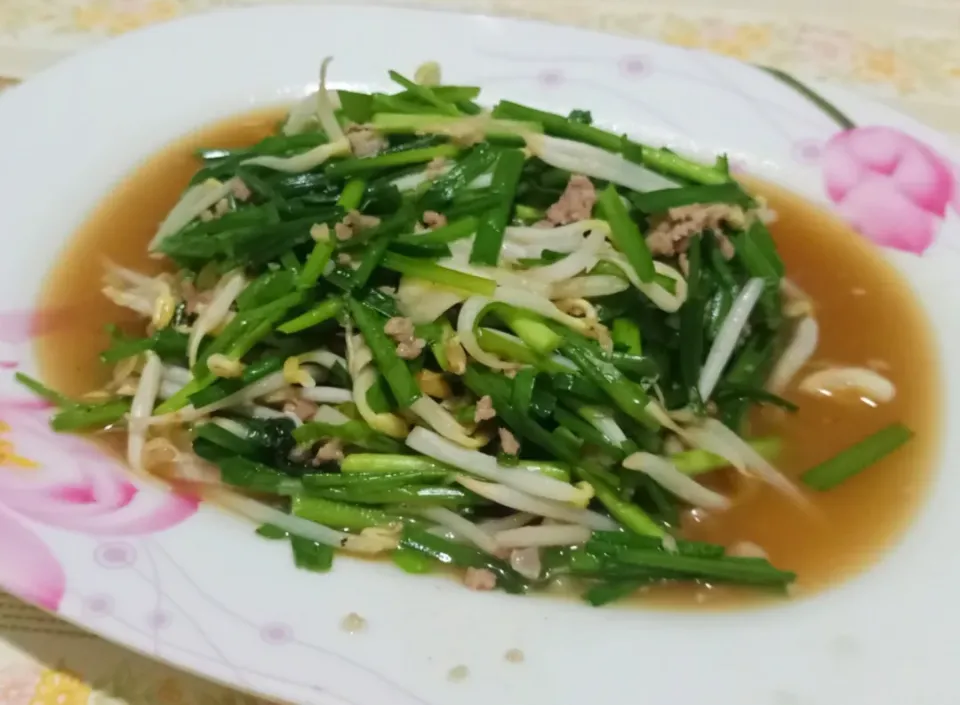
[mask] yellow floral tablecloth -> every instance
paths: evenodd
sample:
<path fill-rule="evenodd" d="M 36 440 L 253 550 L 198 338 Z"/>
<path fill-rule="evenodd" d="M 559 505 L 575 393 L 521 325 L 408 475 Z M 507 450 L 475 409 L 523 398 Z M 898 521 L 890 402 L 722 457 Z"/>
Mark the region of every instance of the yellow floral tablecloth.
<path fill-rule="evenodd" d="M 381 0 L 381 4 L 405 4 L 534 18 L 645 37 L 689 47 L 703 48 L 749 61 L 777 66 L 801 76 L 828 79 L 893 104 L 944 130 L 960 134 L 960 0 L 672 0 L 422 0 L 418 2 Z M 261 705 L 263 701 L 225 689 L 171 669 L 93 637 L 0 593 L 0 705 Z M 0 88 L 18 81 L 72 53 L 112 36 L 150 23 L 230 5 L 268 4 L 274 0 L 0 0 Z"/>

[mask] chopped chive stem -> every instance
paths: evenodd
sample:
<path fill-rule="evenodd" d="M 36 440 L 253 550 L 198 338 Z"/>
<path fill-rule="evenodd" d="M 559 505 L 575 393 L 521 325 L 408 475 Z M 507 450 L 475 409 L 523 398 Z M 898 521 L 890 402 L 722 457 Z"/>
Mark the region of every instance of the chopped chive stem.
<path fill-rule="evenodd" d="M 313 489 L 344 488 L 380 490 L 411 485 L 425 485 L 452 482 L 457 471 L 453 468 L 445 468 L 439 465 L 436 469 L 410 470 L 384 472 L 379 470 L 347 473 L 315 473 L 305 474 L 302 478 L 303 485 L 308 490 Z"/>
<path fill-rule="evenodd" d="M 425 456 L 383 454 L 379 453 L 373 454 L 353 453 L 344 458 L 340 464 L 341 473 L 392 473 L 403 472 L 414 473 L 440 470 L 446 472 L 456 472 L 456 469 Z"/>
<path fill-rule="evenodd" d="M 528 589 L 528 582 L 504 561 L 489 555 L 469 545 L 457 543 L 410 526 L 405 526 L 400 546 L 415 550 L 436 559 L 445 564 L 466 568 L 486 569 L 497 575 L 497 586 L 508 592 L 521 593 Z"/>
<path fill-rule="evenodd" d="M 539 355 L 550 355 L 562 344 L 563 338 L 543 322 L 541 318 L 533 314 L 507 306 L 498 307 L 498 315 L 519 338 Z"/>
<path fill-rule="evenodd" d="M 335 248 L 335 245 L 331 239 L 326 241 L 320 241 L 316 243 L 299 275 L 297 279 L 297 287 L 302 290 L 310 289 L 316 285 L 322 275 L 325 268 L 330 261 Z"/>
<path fill-rule="evenodd" d="M 288 321 L 277 328 L 279 332 L 286 334 L 297 333 L 325 322 L 336 317 L 343 307 L 343 299 L 331 298 L 319 304 L 310 310 Z"/>
<path fill-rule="evenodd" d="M 653 258 L 649 248 L 637 225 L 632 219 L 618 192 L 613 184 L 609 184 L 601 193 L 597 201 L 597 209 L 610 226 L 610 237 L 614 244 L 625 256 L 642 282 L 649 282 L 653 280 L 655 273 Z"/>
<path fill-rule="evenodd" d="M 710 452 L 698 449 L 692 449 L 676 453 L 670 456 L 670 460 L 680 472 L 693 476 L 699 475 L 730 466 L 729 461 Z M 773 436 L 753 439 L 747 442 L 762 456 L 769 461 L 775 460 L 782 448 L 782 440 L 778 437 Z"/>
<path fill-rule="evenodd" d="M 614 554 L 608 559 L 612 563 L 627 566 L 634 566 L 656 572 L 664 572 L 689 579 L 714 580 L 737 583 L 759 585 L 784 586 L 794 581 L 796 577 L 794 573 L 777 569 L 765 560 L 749 558 L 719 557 L 704 558 L 651 550 L 635 549 L 627 549 Z"/>
<path fill-rule="evenodd" d="M 473 181 L 478 177 L 490 171 L 496 161 L 498 152 L 486 144 L 479 144 L 471 149 L 467 154 L 455 162 L 447 172 L 440 175 L 428 186 L 420 199 L 419 206 L 425 210 L 446 208 L 448 203 L 462 196 Z"/>
<path fill-rule="evenodd" d="M 874 433 L 806 472 L 801 478 L 805 485 L 819 491 L 826 491 L 834 488 L 875 464 L 899 448 L 912 438 L 913 432 L 901 423 L 893 423 Z"/>
<path fill-rule="evenodd" d="M 441 227 L 418 234 L 407 234 L 401 235 L 394 241 L 398 244 L 402 244 L 428 247 L 448 244 L 470 236 L 477 231 L 478 221 L 475 216 L 466 216 Z"/>
<path fill-rule="evenodd" d="M 721 184 L 729 181 L 729 175 L 714 166 L 703 165 L 682 157 L 668 149 L 660 148 L 653 148 L 637 143 L 631 143 L 641 148 L 641 160 L 643 165 L 655 171 L 671 176 L 706 185 L 712 185 Z"/>
<path fill-rule="evenodd" d="M 293 430 L 292 436 L 298 443 L 308 444 L 336 438 L 350 445 L 354 445 L 370 451 L 388 453 L 395 452 L 402 447 L 396 440 L 379 433 L 362 421 L 356 420 L 349 420 L 341 424 L 333 424 L 317 421 L 310 421 Z"/>
<path fill-rule="evenodd" d="M 724 203 L 746 207 L 753 204 L 753 199 L 735 182 L 712 185 L 700 185 L 665 189 L 640 193 L 631 193 L 629 199 L 635 208 L 645 213 L 661 213 L 673 208 L 689 205 L 698 204 Z"/>
<path fill-rule="evenodd" d="M 38 396 L 58 406 L 67 407 L 77 404 L 75 401 L 44 385 L 38 380 L 22 372 L 17 372 L 14 379 Z"/>
<path fill-rule="evenodd" d="M 346 183 L 336 203 L 346 211 L 355 210 L 360 207 L 367 188 L 367 184 L 365 180 L 361 178 L 353 178 Z"/>
<path fill-rule="evenodd" d="M 509 101 L 500 101 L 493 111 L 493 117 L 534 122 L 541 124 L 547 133 L 587 143 L 613 151 L 620 151 L 621 137 L 596 127 L 569 120 L 563 116 Z"/>
<path fill-rule="evenodd" d="M 334 163 L 327 167 L 324 172 L 328 178 L 339 178 L 379 171 L 379 170 L 419 163 L 426 163 L 438 157 L 449 158 L 456 156 L 460 150 L 455 145 L 447 144 L 441 144 L 434 146 L 394 152 L 371 157 L 349 159 Z"/>
<path fill-rule="evenodd" d="M 485 296 L 492 296 L 496 288 L 496 284 L 494 280 L 462 272 L 442 266 L 428 260 L 419 259 L 391 252 L 387 252 L 380 263 L 384 268 L 441 285 L 450 288 Z"/>
<path fill-rule="evenodd" d="M 626 349 L 627 352 L 634 355 L 642 355 L 642 347 L 640 330 L 636 323 L 630 319 L 624 318 L 618 318 L 614 320 L 611 335 L 615 346 L 618 345 Z"/>
<path fill-rule="evenodd" d="M 371 124 L 375 129 L 385 134 L 422 134 L 432 132 L 442 132 L 463 121 L 466 117 L 435 114 L 383 113 L 372 116 Z M 543 131 L 543 126 L 536 122 L 493 119 L 483 124 L 484 132 L 488 138 L 512 137 L 522 132 L 538 133 Z"/>
<path fill-rule="evenodd" d="M 380 526 L 388 526 L 399 521 L 399 517 L 375 508 L 358 506 L 319 497 L 303 495 L 297 495 L 293 497 L 291 508 L 293 514 L 317 523 L 337 529 L 359 530 Z"/>
<path fill-rule="evenodd" d="M 542 124 L 546 133 L 591 144 L 613 152 L 623 152 L 625 144 L 630 152 L 639 151 L 641 155 L 640 162 L 646 167 L 667 175 L 702 184 L 720 184 L 729 180 L 729 175 L 715 166 L 707 166 L 682 157 L 669 150 L 653 148 L 624 138 L 620 135 L 555 114 L 508 101 L 500 101 L 492 112 L 494 118 L 534 121 Z"/>
<path fill-rule="evenodd" d="M 74 406 L 68 407 L 54 415 L 51 421 L 52 429 L 59 432 L 102 429 L 122 421 L 130 409 L 130 400 L 123 399 L 109 401 L 94 405 L 86 406 Z"/>
<path fill-rule="evenodd" d="M 353 320 L 371 351 L 377 367 L 385 379 L 398 404 L 405 409 L 422 396 L 419 386 L 404 361 L 400 359 L 396 352 L 396 345 L 384 331 L 385 321 L 376 313 L 354 299 L 348 298 L 347 302 Z"/>
<path fill-rule="evenodd" d="M 626 529 L 640 535 L 657 537 L 661 537 L 666 534 L 665 530 L 658 524 L 637 505 L 622 499 L 615 490 L 611 487 L 594 472 L 580 466 L 574 470 L 579 476 L 593 487 L 596 498 L 616 520 L 620 522 Z"/>
<path fill-rule="evenodd" d="M 642 587 L 650 583 L 650 579 L 644 578 L 623 579 L 600 583 L 589 588 L 583 595 L 583 599 L 595 608 L 629 597 Z"/>
<path fill-rule="evenodd" d="M 460 115 L 460 112 L 455 105 L 440 98 L 435 93 L 431 88 L 414 82 L 395 71 L 392 70 L 388 72 L 391 79 L 406 89 L 408 93 L 420 100 L 433 106 L 445 115 L 454 116 Z"/>
<path fill-rule="evenodd" d="M 430 556 L 413 549 L 407 548 L 399 548 L 391 553 L 391 558 L 394 564 L 409 574 L 423 574 L 431 572 L 438 566 L 438 562 Z"/>
<path fill-rule="evenodd" d="M 363 288 L 380 265 L 392 241 L 391 235 L 387 234 L 372 241 L 362 253 L 359 265 L 355 269 L 347 266 L 342 269 L 335 269 L 333 274 L 342 274 L 342 279 L 340 285 L 348 291 L 353 291 Z"/>
<path fill-rule="evenodd" d="M 497 266 L 504 235 L 504 231 L 509 221 L 517 188 L 525 159 L 523 152 L 515 149 L 507 149 L 500 154 L 495 165 L 492 180 L 492 188 L 499 196 L 501 202 L 481 217 L 470 255 L 470 263 L 492 266 Z"/>
<path fill-rule="evenodd" d="M 650 401 L 649 397 L 640 386 L 625 378 L 612 362 L 606 360 L 589 344 L 570 337 L 563 343 L 562 352 L 576 364 L 586 378 L 602 390 L 613 401 L 616 406 L 633 419 L 645 425 L 657 427 L 647 412 L 646 408 Z"/>
<path fill-rule="evenodd" d="M 551 359 L 538 355 L 534 350 L 494 329 L 481 327 L 477 331 L 477 339 L 482 349 L 503 358 L 514 361 L 535 366 L 543 371 L 561 373 L 569 370 Z"/>

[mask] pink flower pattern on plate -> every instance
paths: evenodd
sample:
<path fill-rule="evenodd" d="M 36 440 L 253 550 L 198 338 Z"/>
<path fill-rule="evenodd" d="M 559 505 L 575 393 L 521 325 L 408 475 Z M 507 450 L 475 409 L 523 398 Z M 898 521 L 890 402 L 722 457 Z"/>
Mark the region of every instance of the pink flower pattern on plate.
<path fill-rule="evenodd" d="M 955 196 L 955 178 L 952 170 L 939 155 L 926 145 L 899 130 L 882 126 L 869 126 L 846 130 L 835 135 L 826 145 L 822 159 L 823 175 L 828 196 L 837 206 L 838 212 L 859 232 L 876 244 L 921 255 L 933 242 L 949 204 Z"/>
<path fill-rule="evenodd" d="M 65 575 L 58 561 L 25 520 L 51 527 L 97 536 L 125 536 L 149 534 L 175 526 L 195 513 L 198 502 L 195 498 L 178 495 L 159 487 L 140 487 L 131 481 L 129 472 L 123 465 L 80 437 L 54 432 L 49 426 L 49 406 L 43 401 L 22 397 L 0 399 L 0 584 L 18 596 L 51 610 L 57 609 L 65 591 Z M 19 326 L 17 331 L 0 331 L 0 338 L 28 336 L 37 330 Z M 0 322 L 24 320 L 21 315 L 0 313 Z"/>
<path fill-rule="evenodd" d="M 932 245 L 949 206 L 958 211 L 960 200 L 954 168 L 949 161 L 926 144 L 898 129 L 887 126 L 859 126 L 819 93 L 785 72 L 770 68 L 765 69 L 773 78 L 802 96 L 838 125 L 842 130 L 830 138 L 819 157 L 826 191 L 841 216 L 857 231 L 876 244 L 920 255 Z"/>

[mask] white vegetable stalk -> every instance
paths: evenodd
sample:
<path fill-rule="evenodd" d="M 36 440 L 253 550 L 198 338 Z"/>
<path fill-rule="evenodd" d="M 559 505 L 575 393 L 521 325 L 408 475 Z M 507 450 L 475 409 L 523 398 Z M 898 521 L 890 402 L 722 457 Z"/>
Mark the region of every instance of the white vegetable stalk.
<path fill-rule="evenodd" d="M 317 106 L 318 100 L 316 91 L 309 94 L 295 104 L 289 113 L 286 121 L 282 129 L 283 135 L 296 135 L 306 131 L 312 121 L 317 120 Z"/>
<path fill-rule="evenodd" d="M 559 354 L 553 354 L 550 358 L 553 362 L 566 368 L 574 372 L 578 370 L 576 363 L 569 359 Z"/>
<path fill-rule="evenodd" d="M 551 248 L 546 244 L 531 244 L 512 242 L 505 239 L 502 244 L 500 255 L 500 263 L 516 263 L 521 260 L 526 259 L 537 259 L 542 257 L 543 251 Z M 554 250 L 560 252 L 571 252 L 572 248 L 567 249 L 560 249 Z"/>
<path fill-rule="evenodd" d="M 188 357 L 191 369 L 196 363 L 198 351 L 203 337 L 220 325 L 228 314 L 232 305 L 243 290 L 247 283 L 242 271 L 237 271 L 227 275 L 222 281 L 209 304 L 200 314 L 192 327 L 188 343 Z"/>
<path fill-rule="evenodd" d="M 506 485 L 480 481 L 464 475 L 457 475 L 457 482 L 472 491 L 494 502 L 516 510 L 575 524 L 582 525 L 594 530 L 603 531 L 617 530 L 618 526 L 612 519 L 590 510 L 573 507 L 568 504 L 535 497 Z"/>
<path fill-rule="evenodd" d="M 664 427 L 674 432 L 683 437 L 686 432 L 682 428 L 678 426 L 670 415 L 658 401 L 650 401 L 644 409 L 653 418 Z"/>
<path fill-rule="evenodd" d="M 598 262 L 597 253 L 606 241 L 606 232 L 597 227 L 580 245 L 577 249 L 566 257 L 548 265 L 527 270 L 527 274 L 541 282 L 554 283 L 569 279 L 584 271 L 591 269 Z"/>
<path fill-rule="evenodd" d="M 165 400 L 175 395 L 182 389 L 183 385 L 177 384 L 165 379 L 161 381 L 158 398 L 162 400 Z"/>
<path fill-rule="evenodd" d="M 218 467 L 202 459 L 191 452 L 182 452 L 165 439 L 157 437 L 148 442 L 144 450 L 145 463 L 149 472 L 162 476 L 166 479 L 179 481 L 207 487 L 218 487 L 221 483 L 221 475 Z M 157 466 L 153 468 L 149 467 L 154 444 L 158 452 L 168 454 L 169 450 L 160 450 L 165 445 L 168 449 L 172 448 L 173 452 L 169 461 L 160 460 Z"/>
<path fill-rule="evenodd" d="M 341 425 L 350 421 L 350 418 L 335 408 L 327 405 L 321 405 L 311 420 L 334 425 Z"/>
<path fill-rule="evenodd" d="M 686 281 L 677 270 L 662 262 L 654 261 L 655 273 L 674 279 L 675 285 L 675 293 L 671 293 L 659 284 L 655 282 L 642 282 L 636 272 L 622 253 L 610 249 L 600 253 L 600 259 L 612 263 L 622 270 L 633 286 L 639 290 L 653 302 L 658 308 L 669 313 L 677 311 L 686 300 L 688 290 Z"/>
<path fill-rule="evenodd" d="M 739 293 L 721 326 L 709 352 L 698 382 L 698 391 L 701 399 L 705 402 L 709 399 L 722 373 L 729 361 L 752 312 L 764 290 L 764 282 L 762 278 L 751 278 Z"/>
<path fill-rule="evenodd" d="M 683 474 L 669 461 L 661 457 L 643 452 L 637 452 L 627 457 L 623 462 L 623 467 L 644 473 L 670 492 L 693 506 L 713 510 L 724 510 L 730 507 L 730 501 L 722 495 L 701 485 L 689 476 Z"/>
<path fill-rule="evenodd" d="M 305 152 L 287 157 L 281 157 L 269 155 L 253 157 L 242 162 L 243 165 L 255 165 L 286 173 L 300 173 L 314 169 L 333 157 L 345 156 L 350 153 L 350 143 L 345 137 L 340 141 L 327 143 L 319 145 Z"/>
<path fill-rule="evenodd" d="M 793 282 L 787 278 L 782 278 L 780 285 L 780 290 L 784 298 L 782 309 L 784 316 L 791 318 L 798 318 L 806 316 L 812 316 L 814 308 L 811 300 L 807 294 L 798 286 Z"/>
<path fill-rule="evenodd" d="M 608 441 L 615 445 L 620 446 L 628 440 L 626 434 L 618 424 L 612 414 L 601 408 L 589 406 L 582 406 L 578 409 L 578 413 L 601 433 Z"/>
<path fill-rule="evenodd" d="M 208 416 L 218 411 L 238 405 L 250 402 L 283 389 L 287 384 L 282 371 L 268 375 L 240 390 L 206 406 L 196 409 L 189 407 L 169 415 L 174 417 L 179 416 L 179 421 L 185 422 Z"/>
<path fill-rule="evenodd" d="M 550 524 L 548 525 L 528 526 L 500 531 L 493 535 L 497 544 L 502 547 L 507 548 L 541 547 L 554 546 L 573 546 L 582 544 L 589 540 L 592 533 L 589 528 L 581 525 Z"/>
<path fill-rule="evenodd" d="M 433 429 L 446 438 L 466 448 L 473 449 L 479 448 L 486 444 L 488 439 L 483 437 L 477 438 L 471 437 L 463 426 L 453 417 L 451 413 L 425 393 L 410 406 L 410 410 L 430 425 Z"/>
<path fill-rule="evenodd" d="M 353 334 L 349 327 L 346 334 L 348 366 L 353 382 L 353 400 L 361 416 L 372 428 L 395 438 L 403 438 L 407 432 L 407 424 L 402 418 L 389 412 L 377 413 L 370 406 L 367 400 L 367 393 L 376 382 L 377 374 L 372 363 L 372 353 L 360 334 Z"/>
<path fill-rule="evenodd" d="M 472 543 L 487 553 L 494 554 L 498 551 L 499 547 L 493 536 L 481 527 L 452 511 L 441 507 L 430 507 L 420 511 L 421 515 L 452 531 L 456 536 Z"/>
<path fill-rule="evenodd" d="M 238 405 L 234 408 L 236 412 L 243 415 L 251 418 L 264 419 L 270 419 L 287 418 L 284 412 L 263 405 L 251 403 L 244 403 Z"/>
<path fill-rule="evenodd" d="M 535 134 L 526 134 L 524 138 L 531 152 L 550 165 L 570 172 L 584 175 L 618 184 L 640 192 L 677 187 L 676 183 L 662 176 L 628 160 L 619 155 L 594 146 L 571 140 Z"/>
<path fill-rule="evenodd" d="M 493 481 L 529 494 L 556 501 L 584 505 L 588 502 L 592 494 L 588 491 L 547 476 L 520 470 L 504 468 L 498 465 L 495 457 L 473 450 L 467 450 L 422 427 L 412 429 L 406 440 L 407 445 L 420 453 L 488 480 Z"/>
<path fill-rule="evenodd" d="M 522 259 L 533 259 L 542 257 L 545 250 L 568 253 L 576 250 L 583 241 L 579 230 L 569 230 L 570 226 L 564 226 L 560 228 L 517 228 L 517 230 L 536 230 L 541 233 L 558 234 L 554 237 L 547 237 L 524 239 L 505 237 L 501 250 L 500 257 L 501 262 L 516 262 Z M 566 233 L 556 233 L 562 230 Z"/>
<path fill-rule="evenodd" d="M 218 417 L 211 420 L 212 423 L 240 438 L 245 439 L 249 437 L 250 433 L 247 427 L 240 423 L 234 420 L 221 417 Z"/>
<path fill-rule="evenodd" d="M 789 343 L 777 362 L 767 383 L 767 387 L 774 393 L 778 394 L 785 390 L 797 374 L 815 353 L 819 340 L 819 327 L 815 319 L 809 315 L 800 320 L 795 329 Z"/>
<path fill-rule="evenodd" d="M 288 173 L 300 173 L 315 168 L 332 157 L 349 155 L 352 149 L 349 141 L 344 134 L 335 116 L 333 100 L 326 86 L 326 78 L 327 68 L 333 57 L 326 57 L 321 65 L 320 83 L 316 96 L 316 115 L 329 140 L 327 144 L 320 145 L 306 152 L 288 157 L 264 156 L 254 157 L 243 162 L 244 165 L 256 165 Z"/>
<path fill-rule="evenodd" d="M 513 549 L 510 554 L 509 561 L 512 568 L 521 575 L 526 578 L 532 580 L 538 580 L 542 571 L 542 563 L 539 549 L 535 547 Z"/>
<path fill-rule="evenodd" d="M 142 316 L 151 317 L 154 308 L 153 299 L 141 292 L 121 291 L 113 287 L 108 287 L 103 288 L 102 292 L 107 298 L 117 305 L 134 311 Z"/>
<path fill-rule="evenodd" d="M 313 363 L 321 366 L 327 369 L 331 369 L 338 364 L 342 365 L 346 370 L 347 366 L 347 361 L 343 357 L 324 349 L 320 349 L 301 354 L 297 356 L 301 364 L 308 363 Z"/>
<path fill-rule="evenodd" d="M 327 78 L 327 70 L 334 57 L 327 56 L 321 63 L 319 83 L 317 94 L 317 117 L 330 142 L 344 141 L 345 136 L 336 118 L 334 103 L 330 91 L 326 88 Z"/>
<path fill-rule="evenodd" d="M 393 180 L 389 183 L 401 192 L 407 192 L 415 190 L 423 184 L 430 180 L 425 169 L 423 171 L 406 174 Z"/>
<path fill-rule="evenodd" d="M 146 292 L 153 298 L 170 289 L 169 284 L 163 279 L 164 275 L 153 277 L 116 264 L 106 260 L 105 265 L 107 274 L 105 280 L 109 283 L 111 279 L 123 287 Z"/>
<path fill-rule="evenodd" d="M 492 172 L 487 172 L 478 176 L 469 183 L 466 188 L 469 189 L 478 189 L 487 188 L 492 185 Z"/>
<path fill-rule="evenodd" d="M 799 504 L 806 506 L 810 505 L 791 480 L 781 473 L 751 446 L 730 429 L 718 420 L 707 417 L 699 427 L 689 427 L 682 431 L 681 436 L 694 446 L 724 458 L 737 469 L 743 472 L 750 470 L 758 477 Z"/>
<path fill-rule="evenodd" d="M 295 428 L 298 428 L 303 425 L 303 422 L 297 414 L 293 411 L 282 411 L 283 416 L 288 419 L 293 423 Z"/>
<path fill-rule="evenodd" d="M 605 236 L 610 234 L 609 224 L 602 220 L 591 219 L 578 221 L 562 226 L 551 228 L 520 226 L 508 226 L 505 230 L 505 241 L 515 242 L 521 244 L 540 244 L 546 249 L 558 252 L 569 252 L 575 250 L 583 241 L 584 235 L 588 232 L 599 230 L 603 231 Z"/>
<path fill-rule="evenodd" d="M 117 265 L 107 261 L 105 265 L 107 272 L 104 278 L 103 294 L 117 305 L 128 308 L 150 319 L 153 325 L 158 328 L 163 328 L 169 325 L 175 311 L 176 303 L 168 276 L 163 274 L 151 277 Z"/>
<path fill-rule="evenodd" d="M 504 370 L 515 370 L 521 367 L 519 363 L 503 360 L 491 353 L 486 352 L 480 345 L 475 333 L 478 323 L 487 307 L 494 302 L 490 298 L 479 296 L 473 296 L 466 300 L 459 311 L 457 323 L 457 335 L 462 346 L 471 357 L 478 362 L 493 369 Z"/>
<path fill-rule="evenodd" d="M 488 533 L 493 534 L 512 529 L 516 529 L 529 524 L 536 519 L 535 515 L 523 512 L 518 512 L 502 518 L 484 520 L 478 523 L 481 528 Z"/>
<path fill-rule="evenodd" d="M 168 381 L 183 387 L 192 380 L 192 375 L 188 369 L 174 365 L 165 365 L 163 369 L 163 377 L 164 381 Z"/>
<path fill-rule="evenodd" d="M 430 323 L 436 320 L 448 310 L 464 300 L 463 296 L 450 290 L 417 278 L 405 276 L 401 278 L 397 293 L 397 304 L 403 316 L 409 318 L 416 324 Z"/>
<path fill-rule="evenodd" d="M 333 387 L 318 387 L 304 388 L 299 391 L 299 394 L 302 399 L 319 403 L 347 403 L 353 401 L 353 396 L 350 390 Z"/>
<path fill-rule="evenodd" d="M 348 534 L 278 510 L 257 501 L 229 491 L 220 490 L 210 493 L 215 496 L 217 502 L 259 524 L 271 524 L 294 535 L 320 543 L 353 552 L 367 554 L 375 554 L 393 550 L 398 546 L 397 531 L 389 530 L 366 529 L 359 535 Z"/>
<path fill-rule="evenodd" d="M 389 183 L 394 186 L 401 192 L 406 192 L 415 190 L 423 184 L 445 174 L 453 167 L 452 163 L 443 166 L 435 171 L 424 170 L 399 177 Z"/>
<path fill-rule="evenodd" d="M 553 300 L 584 298 L 595 298 L 614 294 L 624 291 L 630 287 L 629 283 L 619 277 L 611 275 L 590 275 L 588 276 L 575 277 L 564 281 L 555 283 L 551 288 L 549 298 Z"/>
<path fill-rule="evenodd" d="M 187 190 L 161 223 L 148 247 L 150 251 L 155 251 L 160 242 L 169 236 L 179 231 L 226 196 L 231 193 L 234 185 L 234 179 L 223 182 L 213 179 L 209 179 L 201 183 L 194 185 Z"/>
<path fill-rule="evenodd" d="M 128 420 L 127 459 L 132 469 L 141 475 L 145 472 L 143 461 L 143 450 L 146 443 L 146 435 L 149 421 L 160 389 L 163 372 L 163 364 L 159 357 L 153 351 L 147 351 L 146 356 L 146 362 L 142 371 L 136 392 L 132 400 Z"/>
<path fill-rule="evenodd" d="M 896 394 L 896 387 L 889 379 L 870 369 L 859 367 L 832 367 L 811 374 L 802 380 L 799 386 L 800 390 L 809 394 L 829 396 L 845 390 L 851 390 L 867 396 L 874 402 L 884 403 L 892 400 Z"/>

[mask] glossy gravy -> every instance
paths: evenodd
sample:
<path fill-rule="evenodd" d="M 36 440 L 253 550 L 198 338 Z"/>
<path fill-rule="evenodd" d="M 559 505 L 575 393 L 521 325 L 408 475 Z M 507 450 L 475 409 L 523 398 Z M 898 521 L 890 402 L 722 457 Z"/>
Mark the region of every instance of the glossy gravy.
<path fill-rule="evenodd" d="M 871 367 L 888 377 L 897 387 L 896 399 L 875 409 L 856 398 L 814 397 L 791 390 L 786 396 L 801 406 L 793 416 L 765 408 L 751 420 L 756 434 L 776 433 L 784 438 L 784 449 L 776 465 L 793 477 L 888 423 L 901 421 L 917 434 L 909 444 L 866 472 L 830 492 L 811 495 L 816 517 L 803 513 L 770 488 L 725 471 L 710 480 L 738 500 L 733 509 L 717 516 L 685 521 L 685 536 L 728 545 L 747 540 L 763 547 L 775 565 L 799 573 L 793 594 L 808 594 L 863 570 L 899 537 L 921 505 L 930 482 L 939 432 L 938 365 L 928 323 L 910 288 L 880 254 L 838 220 L 808 202 L 769 185 L 753 183 L 753 190 L 764 195 L 780 216 L 771 228 L 791 279 L 812 297 L 821 332 L 818 352 L 810 367 L 838 364 Z M 42 294 L 43 307 L 71 309 L 69 323 L 37 343 L 43 381 L 70 395 L 101 387 L 111 373 L 97 357 L 108 341 L 103 326 L 115 322 L 134 329 L 136 316 L 106 300 L 99 292 L 103 258 L 143 271 L 157 271 L 163 265 L 147 257 L 146 245 L 195 172 L 194 149 L 203 146 L 231 147 L 248 145 L 272 133 L 279 113 L 272 109 L 248 114 L 208 126 L 178 141 L 143 163 L 100 204 L 60 255 Z M 678 607 L 714 607 L 765 602 L 755 591 L 704 586 L 653 588 L 640 598 L 642 603 Z"/>

